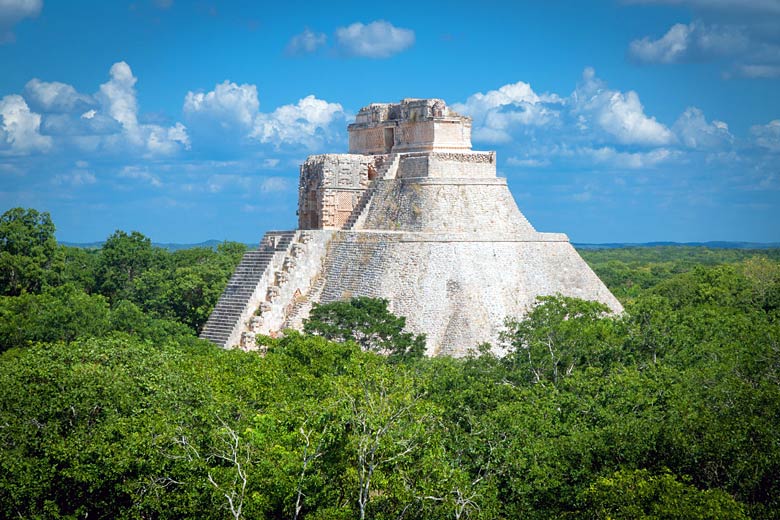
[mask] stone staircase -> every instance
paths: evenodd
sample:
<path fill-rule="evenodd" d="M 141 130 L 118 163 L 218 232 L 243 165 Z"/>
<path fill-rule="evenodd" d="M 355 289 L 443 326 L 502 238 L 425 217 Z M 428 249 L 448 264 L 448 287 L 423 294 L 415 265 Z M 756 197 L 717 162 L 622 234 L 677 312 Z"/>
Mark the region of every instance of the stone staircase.
<path fill-rule="evenodd" d="M 377 175 L 363 194 L 357 204 L 354 208 L 343 228 L 345 230 L 353 230 L 360 221 L 361 225 L 365 220 L 365 211 L 377 188 L 382 180 L 395 178 L 397 171 L 401 155 L 397 153 L 390 153 L 387 159 L 377 171 Z"/>
<path fill-rule="evenodd" d="M 279 254 L 286 255 L 295 237 L 295 231 L 288 232 L 269 232 L 265 234 L 258 249 L 246 252 L 236 269 L 201 332 L 200 337 L 208 340 L 222 347 L 231 347 L 228 343 L 236 330 L 242 326 L 242 317 L 250 304 L 252 297 L 261 281 L 271 265 L 275 255 Z"/>
<path fill-rule="evenodd" d="M 304 317 L 308 315 L 313 305 L 314 300 L 318 298 L 322 291 L 327 280 L 325 276 L 319 275 L 306 295 L 295 301 L 289 309 L 282 329 L 291 329 L 302 330 Z"/>

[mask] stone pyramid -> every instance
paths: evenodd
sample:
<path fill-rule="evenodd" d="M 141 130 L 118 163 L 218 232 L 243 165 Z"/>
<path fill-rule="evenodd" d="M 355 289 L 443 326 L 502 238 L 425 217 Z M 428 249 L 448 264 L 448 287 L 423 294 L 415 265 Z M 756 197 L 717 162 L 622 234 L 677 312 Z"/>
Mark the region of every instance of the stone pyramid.
<path fill-rule="evenodd" d="M 618 313 L 623 308 L 577 253 L 564 233 L 538 233 L 519 210 L 503 178 L 496 177 L 496 152 L 471 151 L 471 119 L 458 115 L 437 99 L 406 99 L 396 104 L 372 104 L 360 110 L 349 130 L 349 154 L 311 155 L 300 168 L 298 230 L 266 233 L 257 250 L 246 253 L 200 335 L 224 347 L 255 348 L 255 334 L 275 335 L 288 328 L 300 329 L 313 304 L 358 296 L 381 297 L 389 300 L 391 312 L 406 317 L 408 331 L 427 334 L 427 354 L 462 356 L 482 342 L 495 344 L 506 317 L 522 317 L 539 295 L 557 294 L 602 302 Z"/>

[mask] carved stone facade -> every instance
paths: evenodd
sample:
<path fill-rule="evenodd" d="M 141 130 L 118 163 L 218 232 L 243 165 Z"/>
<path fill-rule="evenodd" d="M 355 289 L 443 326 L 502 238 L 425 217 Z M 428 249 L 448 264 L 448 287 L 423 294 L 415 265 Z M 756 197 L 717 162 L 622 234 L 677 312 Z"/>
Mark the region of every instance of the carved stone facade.
<path fill-rule="evenodd" d="M 349 130 L 350 154 L 311 155 L 300 168 L 298 232 L 270 232 L 258 251 L 247 253 L 201 335 L 225 347 L 262 348 L 254 343 L 255 334 L 277 335 L 287 328 L 300 328 L 313 305 L 356 296 L 385 297 L 394 313 L 406 317 L 408 330 L 427 335 L 427 354 L 462 356 L 482 342 L 490 342 L 501 355 L 498 337 L 506 318 L 523 316 L 539 295 L 560 294 L 603 302 L 617 313 L 623 308 L 572 247 L 565 233 L 538 233 L 519 210 L 503 178 L 496 177 L 496 152 L 471 151 L 471 119 L 456 114 L 439 99 L 406 99 L 396 104 L 373 104 L 361 109 Z"/>
<path fill-rule="evenodd" d="M 349 152 L 356 154 L 387 154 L 395 152 L 428 151 L 434 149 L 471 150 L 471 120 L 456 113 L 447 107 L 442 99 L 405 99 L 397 104 L 372 104 L 361 109 L 356 117 L 355 123 L 349 125 Z"/>

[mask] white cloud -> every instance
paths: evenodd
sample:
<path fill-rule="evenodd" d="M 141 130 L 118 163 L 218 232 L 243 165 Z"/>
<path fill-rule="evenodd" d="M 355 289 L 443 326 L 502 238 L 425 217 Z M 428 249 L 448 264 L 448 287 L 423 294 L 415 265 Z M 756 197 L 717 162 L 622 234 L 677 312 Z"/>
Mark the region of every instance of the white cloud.
<path fill-rule="evenodd" d="M 35 78 L 26 83 L 24 97 L 33 107 L 31 119 L 50 145 L 52 140 L 64 149 L 74 146 L 84 151 L 107 151 L 117 153 L 133 153 L 148 156 L 170 155 L 190 148 L 190 142 L 186 127 L 181 122 L 169 127 L 154 124 L 139 123 L 139 110 L 135 87 L 137 80 L 128 64 L 121 60 L 110 68 L 108 81 L 100 85 L 98 93 L 91 95 L 80 93 L 71 85 L 56 81 L 48 82 Z"/>
<path fill-rule="evenodd" d="M 145 126 L 148 132 L 147 145 L 149 151 L 151 155 L 170 155 L 175 153 L 181 148 L 188 150 L 191 148 L 190 141 L 186 128 L 183 124 L 177 122 L 174 126 L 167 128 L 155 125 L 151 125 Z"/>
<path fill-rule="evenodd" d="M 253 181 L 252 177 L 232 174 L 216 174 L 208 177 L 206 181 L 206 187 L 209 192 L 214 193 L 218 193 L 222 191 L 226 188 L 236 187 L 245 192 L 251 192 Z"/>
<path fill-rule="evenodd" d="M 70 173 L 57 175 L 53 179 L 53 183 L 59 185 L 67 184 L 68 185 L 77 186 L 90 185 L 96 183 L 97 180 L 95 175 L 87 169 L 88 165 L 85 161 L 76 161 L 76 167 Z"/>
<path fill-rule="evenodd" d="M 121 178 L 143 182 L 155 187 L 161 187 L 162 183 L 160 179 L 149 171 L 147 167 L 133 166 L 125 166 L 120 171 L 118 175 Z"/>
<path fill-rule="evenodd" d="M 309 95 L 294 105 L 290 104 L 279 107 L 270 114 L 259 113 L 250 136 L 264 143 L 274 143 L 278 146 L 283 143 L 294 144 L 301 144 L 312 149 L 328 137 L 328 128 L 335 120 L 344 118 L 344 110 L 340 104 L 328 102 Z"/>
<path fill-rule="evenodd" d="M 707 122 L 703 112 L 699 109 L 695 107 L 689 107 L 678 119 L 673 126 L 673 130 L 682 144 L 690 148 L 697 149 L 711 149 L 720 147 L 733 141 L 733 137 L 729 132 L 728 126 L 725 122 L 714 120 L 711 123 Z"/>
<path fill-rule="evenodd" d="M 565 98 L 553 93 L 537 94 L 528 83 L 521 82 L 505 85 L 495 90 L 472 95 L 463 103 L 454 103 L 453 108 L 462 114 L 471 116 L 473 120 L 473 139 L 478 142 L 503 143 L 513 140 L 518 129 L 530 140 L 549 137 L 552 132 L 559 139 L 582 140 L 645 146 L 665 146 L 675 142 L 675 138 L 671 131 L 653 117 L 646 115 L 637 93 L 633 91 L 623 92 L 609 89 L 604 82 L 597 78 L 592 68 L 586 68 L 583 73 L 583 80 L 571 95 Z"/>
<path fill-rule="evenodd" d="M 671 63 L 679 60 L 681 56 L 685 55 L 689 46 L 689 41 L 690 27 L 684 24 L 674 24 L 664 36 L 657 40 L 652 40 L 647 37 L 637 40 L 631 41 L 629 49 L 629 54 L 635 59 L 641 62 L 651 63 L 655 62 L 662 63 Z"/>
<path fill-rule="evenodd" d="M 303 32 L 293 37 L 288 44 L 285 50 L 287 54 L 296 55 L 310 53 L 325 45 L 328 37 L 322 33 L 316 33 L 307 28 Z"/>
<path fill-rule="evenodd" d="M 18 95 L 8 95 L 0 99 L 0 154 L 7 155 L 24 155 L 35 152 L 46 152 L 52 147 L 52 137 L 40 135 L 41 115 L 31 111 L 23 98 Z"/>
<path fill-rule="evenodd" d="M 743 77 L 752 78 L 775 78 L 780 77 L 780 65 L 743 64 L 745 65 L 738 65 L 735 70 L 736 74 Z"/>
<path fill-rule="evenodd" d="M 269 177 L 264 179 L 263 179 L 260 185 L 260 191 L 264 193 L 283 192 L 288 190 L 290 186 L 290 183 L 288 179 L 281 177 Z"/>
<path fill-rule="evenodd" d="M 214 90 L 207 93 L 200 93 L 188 92 L 185 98 L 183 109 L 185 116 L 207 119 L 211 122 L 217 122 L 223 130 L 236 127 L 251 128 L 259 109 L 259 103 L 256 85 L 246 84 L 238 85 L 225 79 L 223 83 L 216 85 Z"/>
<path fill-rule="evenodd" d="M 73 86 L 59 82 L 45 82 L 35 78 L 26 83 L 24 97 L 34 110 L 45 112 L 67 113 L 76 110 L 86 110 L 96 104 L 95 101 L 89 96 L 78 93 Z"/>
<path fill-rule="evenodd" d="M 548 94 L 538 95 L 528 83 L 520 81 L 516 83 L 505 85 L 496 90 L 491 90 L 484 94 L 480 92 L 472 95 L 463 103 L 457 103 L 453 105 L 453 109 L 462 114 L 472 117 L 474 124 L 474 140 L 488 142 L 507 142 L 511 139 L 510 130 L 518 126 L 543 126 L 554 122 L 559 115 L 557 111 L 549 107 L 550 104 L 556 104 L 562 101 L 558 96 Z"/>
<path fill-rule="evenodd" d="M 86 112 L 80 116 L 83 121 L 93 121 L 100 114 L 107 114 L 122 126 L 121 134 L 107 136 L 104 143 L 110 148 L 134 148 L 149 156 L 174 154 L 182 149 L 189 149 L 190 145 L 185 126 L 180 123 L 168 128 L 152 124 L 139 124 L 138 119 L 138 107 L 135 89 L 137 80 L 128 64 L 122 60 L 111 67 L 109 81 L 101 85 L 96 97 L 102 110 L 98 113 Z"/>
<path fill-rule="evenodd" d="M 670 161 L 680 154 L 665 148 L 654 149 L 648 152 L 621 152 L 612 147 L 590 148 L 586 148 L 577 149 L 576 153 L 594 163 L 599 164 L 607 165 L 613 168 L 624 169 L 642 169 L 658 165 L 662 163 Z"/>
<path fill-rule="evenodd" d="M 780 0 L 637 0 L 627 3 L 682 5 L 690 7 L 696 18 L 689 24 L 675 24 L 662 37 L 648 36 L 632 41 L 627 52 L 637 63 L 679 63 L 701 61 L 715 61 L 724 64 L 723 77 L 727 79 L 736 76 L 751 78 L 769 78 L 780 77 L 780 48 L 777 37 L 777 28 L 780 21 Z"/>
<path fill-rule="evenodd" d="M 116 134 L 122 131 L 122 125 L 111 117 L 102 113 L 98 113 L 93 109 L 80 116 L 76 114 L 54 113 L 44 114 L 41 127 L 43 133 L 54 137 L 61 136 L 104 136 Z"/>
<path fill-rule="evenodd" d="M 651 146 L 667 145 L 674 142 L 674 136 L 668 128 L 645 114 L 638 95 L 635 91 L 622 92 L 608 89 L 605 84 L 595 76 L 595 71 L 591 68 L 586 68 L 583 74 L 583 81 L 577 88 L 571 98 L 573 113 L 584 117 L 577 122 L 581 129 L 588 129 L 591 121 L 599 128 L 615 139 L 618 143 Z"/>
<path fill-rule="evenodd" d="M 662 38 L 654 40 L 648 37 L 632 41 L 629 47 L 629 56 L 642 63 L 673 63 L 736 54 L 745 50 L 749 44 L 749 40 L 744 28 L 736 26 L 709 26 L 697 21 L 690 24 L 674 24 Z"/>
<path fill-rule="evenodd" d="M 517 157 L 511 156 L 506 161 L 508 165 L 512 166 L 516 166 L 530 168 L 537 168 L 549 166 L 551 163 L 549 159 L 544 159 L 528 158 L 522 159 Z"/>
<path fill-rule="evenodd" d="M 125 61 L 114 63 L 110 70 L 110 80 L 100 86 L 98 97 L 104 110 L 114 119 L 122 125 L 129 141 L 136 145 L 142 144 L 137 117 L 138 110 L 134 86 L 137 80 L 133 75 L 129 66 Z"/>
<path fill-rule="evenodd" d="M 240 138 L 275 144 L 277 148 L 283 144 L 303 145 L 312 148 L 330 139 L 331 131 L 330 126 L 334 121 L 344 119 L 344 110 L 340 104 L 327 102 L 311 95 L 299 100 L 297 104 L 291 104 L 280 106 L 270 113 L 260 112 L 256 85 L 245 84 L 240 85 L 227 81 L 215 86 L 215 90 L 205 93 L 196 93 L 190 92 L 186 95 L 183 110 L 193 129 L 207 136 L 217 130 L 223 137 L 226 132 L 236 135 Z"/>
<path fill-rule="evenodd" d="M 379 20 L 366 24 L 357 22 L 345 27 L 341 27 L 336 30 L 336 38 L 340 48 L 349 55 L 373 58 L 386 58 L 405 50 L 413 45 L 415 38 L 414 30 L 398 28 L 383 20 Z"/>
<path fill-rule="evenodd" d="M 756 145 L 774 152 L 780 152 L 780 119 L 771 121 L 765 125 L 756 125 L 751 127 L 750 131 L 755 140 Z"/>
<path fill-rule="evenodd" d="M 14 42 L 15 36 L 12 31 L 13 26 L 25 18 L 37 16 L 41 11 L 43 4 L 42 0 L 0 0 L 0 44 Z"/>

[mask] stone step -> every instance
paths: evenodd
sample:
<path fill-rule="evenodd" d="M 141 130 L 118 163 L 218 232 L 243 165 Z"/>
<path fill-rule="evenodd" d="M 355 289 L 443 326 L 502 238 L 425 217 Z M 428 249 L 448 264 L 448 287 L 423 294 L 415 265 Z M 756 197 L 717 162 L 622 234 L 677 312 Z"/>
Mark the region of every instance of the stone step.
<path fill-rule="evenodd" d="M 255 292 L 259 283 L 268 272 L 275 258 L 283 257 L 289 249 L 296 236 L 296 231 L 272 231 L 265 234 L 257 249 L 245 253 L 232 275 L 227 285 L 205 325 L 200 336 L 226 348 L 226 343 L 237 326 L 241 325 L 240 321 L 252 296 Z M 271 240 L 276 241 L 275 245 L 269 244 Z"/>

